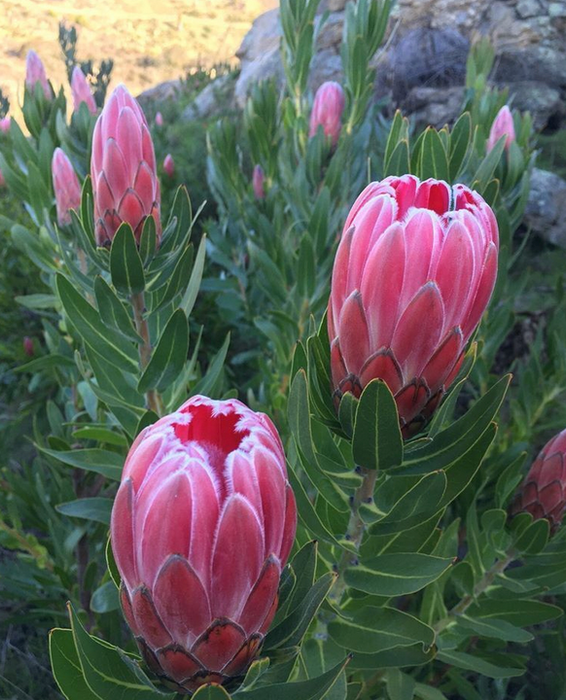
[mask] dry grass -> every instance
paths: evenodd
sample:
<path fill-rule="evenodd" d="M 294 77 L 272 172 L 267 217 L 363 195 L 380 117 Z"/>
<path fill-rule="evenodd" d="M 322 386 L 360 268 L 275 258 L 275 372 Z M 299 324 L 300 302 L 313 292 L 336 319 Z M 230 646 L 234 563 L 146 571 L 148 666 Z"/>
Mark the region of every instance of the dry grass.
<path fill-rule="evenodd" d="M 96 0 L 3 0 L 0 16 L 0 87 L 10 98 L 15 108 L 21 99 L 25 70 L 25 58 L 28 50 L 33 47 L 44 61 L 49 76 L 56 86 L 65 80 L 64 69 L 57 38 L 59 20 L 76 25 L 79 33 L 78 52 L 81 59 L 110 57 L 114 59 L 113 85 L 123 81 L 135 94 L 161 81 L 178 77 L 197 64 L 209 66 L 216 62 L 234 60 L 234 54 L 254 18 L 261 13 L 277 5 L 277 0 L 117 0 L 113 2 Z"/>

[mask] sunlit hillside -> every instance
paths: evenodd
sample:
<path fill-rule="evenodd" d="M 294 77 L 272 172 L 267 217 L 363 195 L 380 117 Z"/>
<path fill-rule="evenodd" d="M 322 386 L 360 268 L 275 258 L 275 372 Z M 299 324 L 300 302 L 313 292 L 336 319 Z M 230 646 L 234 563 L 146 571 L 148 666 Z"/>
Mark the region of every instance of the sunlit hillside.
<path fill-rule="evenodd" d="M 79 59 L 112 57 L 115 62 L 113 83 L 126 82 L 134 94 L 163 80 L 178 77 L 197 64 L 210 65 L 216 62 L 234 59 L 234 54 L 254 18 L 260 13 L 277 5 L 277 0 L 118 0 L 106 3 L 92 0 L 4 0 L 0 17 L 0 86 L 15 107 L 21 98 L 27 50 L 33 47 L 40 55 L 56 85 L 64 80 L 64 69 L 57 40 L 59 20 L 76 26 L 79 33 Z"/>

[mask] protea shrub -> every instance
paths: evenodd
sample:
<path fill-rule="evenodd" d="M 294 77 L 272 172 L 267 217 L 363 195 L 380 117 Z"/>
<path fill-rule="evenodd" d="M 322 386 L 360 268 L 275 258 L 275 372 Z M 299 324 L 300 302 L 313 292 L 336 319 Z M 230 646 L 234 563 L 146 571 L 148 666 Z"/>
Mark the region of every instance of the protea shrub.
<path fill-rule="evenodd" d="M 459 370 L 466 343 L 476 328 L 488 303 L 496 280 L 498 252 L 498 229 L 494 213 L 481 196 L 462 185 L 449 186 L 446 182 L 433 180 L 420 181 L 411 174 L 370 184 L 359 196 L 348 215 L 335 259 L 328 313 L 328 327 L 331 344 L 331 367 L 334 395 L 337 402 L 346 391 L 358 397 L 367 383 L 376 378 L 384 379 L 395 397 L 404 436 L 411 437 L 426 423 Z"/>
<path fill-rule="evenodd" d="M 276 430 L 267 416 L 252 411 L 237 400 L 215 401 L 198 396 L 140 433 L 129 452 L 112 514 L 111 528 L 112 546 L 122 580 L 121 597 L 124 614 L 149 667 L 180 691 L 189 691 L 206 682 L 224 682 L 244 672 L 257 653 L 277 607 L 279 577 L 293 543 L 296 526 L 295 500 L 287 479 L 284 451 Z"/>
<path fill-rule="evenodd" d="M 157 177 L 154 148 L 147 122 L 140 106 L 123 85 L 119 85 L 112 94 L 97 120 L 93 135 L 91 170 L 94 198 L 96 241 L 99 246 L 109 245 L 122 222 L 130 224 L 138 241 L 145 221 L 149 216 L 154 218 L 158 240 L 161 235 L 160 208 L 160 185 Z"/>

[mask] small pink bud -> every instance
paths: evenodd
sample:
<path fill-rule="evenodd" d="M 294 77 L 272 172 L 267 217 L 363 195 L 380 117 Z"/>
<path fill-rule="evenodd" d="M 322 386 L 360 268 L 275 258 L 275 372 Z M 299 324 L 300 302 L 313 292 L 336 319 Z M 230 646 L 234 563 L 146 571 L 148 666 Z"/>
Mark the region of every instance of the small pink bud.
<path fill-rule="evenodd" d="M 10 129 L 11 125 L 11 117 L 9 116 L 3 117 L 5 118 L 0 119 L 0 132 L 4 133 L 8 133 Z"/>
<path fill-rule="evenodd" d="M 343 90 L 339 83 L 333 81 L 329 81 L 322 84 L 318 89 L 316 93 L 310 118 L 310 125 L 309 136 L 312 137 L 316 135 L 319 126 L 321 126 L 325 135 L 331 139 L 333 147 L 337 144 L 341 129 L 341 119 L 345 104 L 345 98 Z"/>
<path fill-rule="evenodd" d="M 162 127 L 164 123 L 164 120 L 162 115 L 161 112 L 157 112 L 157 113 L 155 117 L 155 123 L 158 127 Z"/>
<path fill-rule="evenodd" d="M 147 122 L 141 108 L 124 85 L 119 85 L 114 91 L 99 116 L 94 129 L 92 146 L 91 173 L 93 186 L 96 239 L 98 246 L 109 245 L 121 223 L 126 222 L 130 224 L 138 241 L 146 218 L 151 215 L 155 220 L 157 236 L 161 237 L 160 206 L 160 187 L 156 172 L 154 148 Z"/>
<path fill-rule="evenodd" d="M 72 73 L 71 84 L 71 88 L 73 100 L 74 111 L 78 111 L 80 104 L 84 102 L 91 113 L 95 114 L 97 110 L 95 101 L 89 85 L 84 74 L 79 66 L 75 66 Z"/>
<path fill-rule="evenodd" d="M 256 164 L 253 171 L 252 181 L 254 193 L 256 198 L 260 200 L 265 198 L 264 179 L 264 173 L 262 167 L 258 164 Z"/>
<path fill-rule="evenodd" d="M 25 336 L 23 340 L 23 347 L 24 351 L 27 356 L 32 357 L 34 356 L 34 347 L 33 340 L 29 336 Z"/>
<path fill-rule="evenodd" d="M 294 541 L 296 526 L 296 505 L 287 477 L 283 447 L 277 431 L 267 416 L 254 412 L 237 400 L 216 401 L 196 395 L 174 412 L 142 431 L 134 442 L 127 457 L 111 517 L 112 548 L 122 580 L 121 599 L 124 614 L 147 663 L 154 672 L 190 691 L 205 683 L 223 683 L 243 673 L 257 654 L 277 608 L 279 578 Z"/>
<path fill-rule="evenodd" d="M 492 125 L 486 147 L 488 153 L 492 150 L 501 137 L 506 136 L 505 145 L 506 150 L 508 150 L 512 142 L 516 140 L 513 117 L 509 108 L 506 104 L 499 111 Z"/>
<path fill-rule="evenodd" d="M 38 82 L 41 84 L 45 98 L 50 101 L 53 97 L 53 93 L 46 76 L 45 68 L 40 58 L 36 52 L 32 50 L 29 50 L 27 55 L 26 62 L 26 77 L 25 82 L 28 89 L 33 93 Z"/>
<path fill-rule="evenodd" d="M 555 532 L 561 523 L 566 509 L 566 429 L 549 441 L 540 452 L 531 467 L 518 493 L 511 509 L 514 514 L 521 512 L 528 512 L 536 519 L 546 518 L 550 522 L 551 532 Z"/>
<path fill-rule="evenodd" d="M 71 217 L 70 213 L 71 209 L 78 210 L 81 202 L 81 187 L 77 176 L 69 159 L 62 149 L 58 147 L 54 150 L 52 161 L 52 170 L 53 186 L 55 194 L 58 222 L 60 226 L 71 224 Z"/>
<path fill-rule="evenodd" d="M 170 153 L 166 155 L 163 164 L 163 168 L 167 175 L 172 178 L 175 172 L 175 168 L 173 158 Z"/>
<path fill-rule="evenodd" d="M 411 436 L 425 424 L 458 372 L 466 343 L 477 326 L 489 301 L 496 279 L 499 242 L 497 222 L 491 209 L 481 196 L 460 184 L 451 187 L 445 182 L 431 179 L 421 182 L 411 174 L 371 183 L 359 196 L 348 215 L 334 263 L 328 314 L 332 377 L 336 401 L 347 391 L 358 397 L 372 379 L 379 378 L 385 381 L 395 397 L 405 438 Z"/>

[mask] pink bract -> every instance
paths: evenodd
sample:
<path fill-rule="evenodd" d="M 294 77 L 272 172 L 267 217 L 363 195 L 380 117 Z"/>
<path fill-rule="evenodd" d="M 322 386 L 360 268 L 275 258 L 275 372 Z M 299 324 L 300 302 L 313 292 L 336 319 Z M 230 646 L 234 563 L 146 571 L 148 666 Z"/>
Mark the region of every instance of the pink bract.
<path fill-rule="evenodd" d="M 317 91 L 315 97 L 310 117 L 309 137 L 316 135 L 319 126 L 321 126 L 325 135 L 330 138 L 333 146 L 337 144 L 341 129 L 341 121 L 345 103 L 344 91 L 339 83 L 333 81 L 329 81 L 322 84 Z"/>

